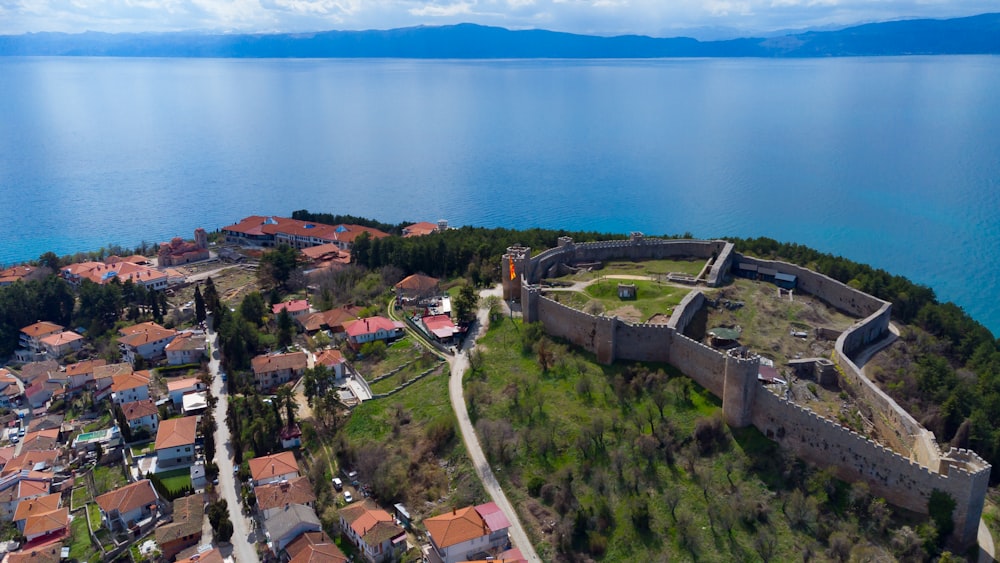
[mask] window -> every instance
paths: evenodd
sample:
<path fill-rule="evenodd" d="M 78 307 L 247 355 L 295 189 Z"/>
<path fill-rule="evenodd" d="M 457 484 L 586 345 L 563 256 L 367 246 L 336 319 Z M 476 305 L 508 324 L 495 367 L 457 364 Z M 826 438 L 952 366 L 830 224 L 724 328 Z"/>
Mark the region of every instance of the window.
<path fill-rule="evenodd" d="M 189 447 L 185 447 L 185 452 L 190 452 L 191 450 L 191 448 Z"/>

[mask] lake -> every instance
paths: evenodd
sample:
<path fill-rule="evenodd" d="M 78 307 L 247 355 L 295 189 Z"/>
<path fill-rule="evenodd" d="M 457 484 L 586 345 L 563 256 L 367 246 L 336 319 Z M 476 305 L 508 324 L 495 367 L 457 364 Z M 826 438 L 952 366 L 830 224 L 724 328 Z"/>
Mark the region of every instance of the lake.
<path fill-rule="evenodd" d="M 1000 58 L 984 56 L 778 60 L 744 59 L 593 61 L 528 60 L 488 61 L 0 58 L 0 205 L 5 227 L 0 243 L 0 265 L 35 258 L 48 249 L 63 255 L 115 243 L 128 246 L 190 235 L 199 226 L 214 230 L 251 214 L 289 215 L 295 209 L 362 215 L 390 222 L 448 219 L 451 225 L 545 227 L 656 234 L 690 232 L 699 237 L 765 236 L 794 241 L 892 271 L 933 287 L 940 298 L 955 301 L 1000 335 L 1000 309 L 993 301 L 1000 287 L 992 266 L 1000 251 Z"/>

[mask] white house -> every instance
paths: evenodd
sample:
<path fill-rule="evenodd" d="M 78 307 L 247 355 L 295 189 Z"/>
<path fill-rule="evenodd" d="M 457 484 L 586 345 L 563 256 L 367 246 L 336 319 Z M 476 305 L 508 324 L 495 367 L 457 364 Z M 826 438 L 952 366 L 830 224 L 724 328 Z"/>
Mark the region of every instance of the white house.
<path fill-rule="evenodd" d="M 256 458 L 249 460 L 249 467 L 254 487 L 298 477 L 298 465 L 292 452 L 288 451 Z"/>
<path fill-rule="evenodd" d="M 125 418 L 131 431 L 134 432 L 144 427 L 148 429 L 151 433 L 157 433 L 159 422 L 159 412 L 154 402 L 150 399 L 146 399 L 123 404 L 121 407 Z"/>
<path fill-rule="evenodd" d="M 308 364 L 308 360 L 305 352 L 293 352 L 284 354 L 264 355 L 254 357 L 251 362 L 256 385 L 260 389 L 269 389 L 301 377 Z"/>
<path fill-rule="evenodd" d="M 181 408 L 184 394 L 201 391 L 206 389 L 206 385 L 198 378 L 186 378 L 167 382 L 168 395 L 175 408 Z"/>
<path fill-rule="evenodd" d="M 167 344 L 165 348 L 166 360 L 169 365 L 178 365 L 199 363 L 206 355 L 207 348 L 205 335 L 191 332 L 182 332 L 177 334 L 175 338 Z"/>
<path fill-rule="evenodd" d="M 145 400 L 149 399 L 149 394 L 150 372 L 143 370 L 137 372 L 114 376 L 111 386 L 113 401 L 116 405 L 122 405 L 126 403 Z"/>
<path fill-rule="evenodd" d="M 197 416 L 170 419 L 161 421 L 157 433 L 155 445 L 157 456 L 156 472 L 160 472 L 183 466 L 189 466 L 194 462 L 197 427 Z"/>
<path fill-rule="evenodd" d="M 377 316 L 357 320 L 344 324 L 349 343 L 356 348 L 365 343 L 380 340 L 387 341 L 402 337 L 406 324 L 398 321 L 393 321 L 384 317 Z"/>
<path fill-rule="evenodd" d="M 136 358 L 141 357 L 148 360 L 164 356 L 166 347 L 176 336 L 177 332 L 171 329 L 167 329 L 153 322 L 147 322 L 120 329 L 118 340 L 123 357 L 129 362 L 135 364 Z"/>
<path fill-rule="evenodd" d="M 507 529 L 511 525 L 495 503 L 490 502 L 479 506 L 454 509 L 450 512 L 424 520 L 424 525 L 428 532 L 433 550 L 430 560 L 445 563 L 456 563 L 473 559 L 482 559 L 481 554 L 496 554 L 506 549 L 509 543 Z"/>
<path fill-rule="evenodd" d="M 110 530 L 127 529 L 137 522 L 155 514 L 158 509 L 158 496 L 149 479 L 144 479 L 98 496 L 95 500 L 99 507 L 103 518 Z"/>

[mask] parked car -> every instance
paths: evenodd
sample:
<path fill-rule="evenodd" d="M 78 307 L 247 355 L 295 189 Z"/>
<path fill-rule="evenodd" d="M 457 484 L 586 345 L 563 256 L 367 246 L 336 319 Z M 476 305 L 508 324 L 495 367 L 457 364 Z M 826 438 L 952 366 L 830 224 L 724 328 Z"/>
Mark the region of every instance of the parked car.
<path fill-rule="evenodd" d="M 333 485 L 336 491 L 341 491 L 343 487 L 343 484 L 340 478 L 336 477 L 332 479 Z"/>
<path fill-rule="evenodd" d="M 349 504 L 353 502 L 353 497 L 350 491 L 345 491 L 344 493 L 344 497 L 345 503 Z"/>

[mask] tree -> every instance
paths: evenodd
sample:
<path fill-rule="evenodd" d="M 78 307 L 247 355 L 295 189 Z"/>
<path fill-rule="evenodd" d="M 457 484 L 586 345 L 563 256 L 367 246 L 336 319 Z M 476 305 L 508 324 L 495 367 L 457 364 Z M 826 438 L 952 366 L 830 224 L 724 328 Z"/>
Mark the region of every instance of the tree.
<path fill-rule="evenodd" d="M 468 323 L 475 319 L 476 313 L 476 308 L 478 301 L 474 287 L 470 284 L 466 284 L 460 289 L 459 294 L 453 302 L 453 308 L 457 320 L 461 323 Z"/>
<path fill-rule="evenodd" d="M 240 314 L 244 319 L 253 323 L 258 327 L 262 325 L 265 319 L 266 307 L 261 293 L 255 291 L 248 293 L 241 303 L 239 310 Z"/>
<path fill-rule="evenodd" d="M 277 332 L 278 347 L 283 348 L 291 345 L 295 334 L 295 329 L 294 322 L 291 316 L 286 309 L 281 310 L 277 318 L 278 334 Z"/>
<path fill-rule="evenodd" d="M 263 255 L 260 260 L 258 268 L 258 277 L 265 287 L 271 288 L 276 286 L 285 287 L 292 273 L 298 265 L 298 250 L 286 244 L 280 244 L 273 250 Z"/>
<path fill-rule="evenodd" d="M 928 500 L 928 512 L 938 531 L 938 541 L 940 545 L 949 537 L 954 529 L 954 525 L 953 512 L 957 503 L 951 495 L 938 489 L 934 489 L 931 494 Z"/>
<path fill-rule="evenodd" d="M 199 323 L 204 322 L 206 318 L 206 306 L 205 301 L 200 290 L 200 286 L 196 286 L 194 294 L 195 309 L 196 321 Z"/>

